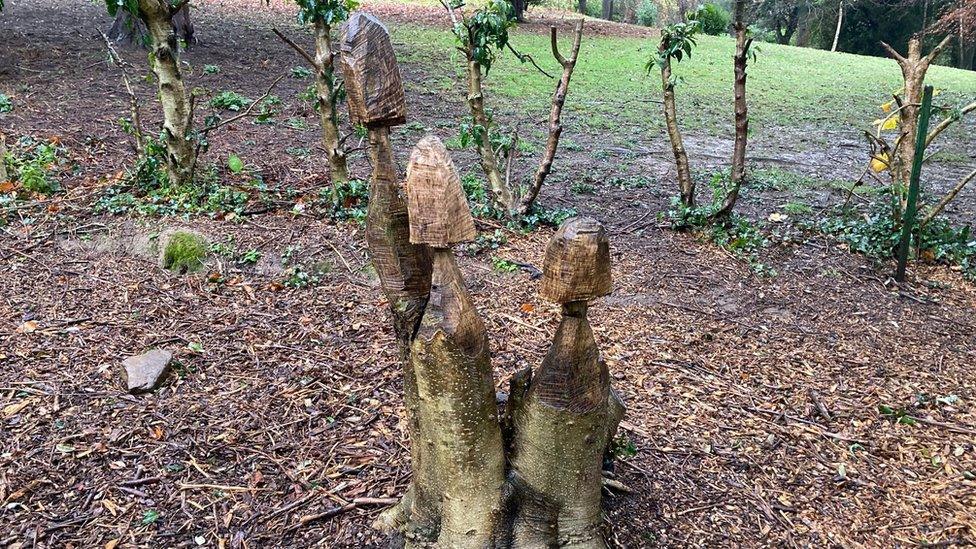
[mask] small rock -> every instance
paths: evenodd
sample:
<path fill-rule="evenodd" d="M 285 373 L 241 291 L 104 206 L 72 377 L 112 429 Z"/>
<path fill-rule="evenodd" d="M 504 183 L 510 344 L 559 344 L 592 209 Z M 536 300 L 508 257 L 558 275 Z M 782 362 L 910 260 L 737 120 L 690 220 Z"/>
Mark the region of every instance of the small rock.
<path fill-rule="evenodd" d="M 173 355 L 170 351 L 155 349 L 141 355 L 129 357 L 123 361 L 129 393 L 136 394 L 150 392 L 158 388 L 168 372 Z"/>

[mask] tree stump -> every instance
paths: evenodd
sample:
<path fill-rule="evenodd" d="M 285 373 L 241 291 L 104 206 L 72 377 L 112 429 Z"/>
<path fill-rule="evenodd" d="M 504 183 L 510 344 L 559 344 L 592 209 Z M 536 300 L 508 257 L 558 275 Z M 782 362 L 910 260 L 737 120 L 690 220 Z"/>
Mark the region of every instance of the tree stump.
<path fill-rule="evenodd" d="M 356 12 L 342 30 L 342 63 L 351 117 L 368 128 L 373 169 L 367 229 L 368 250 L 390 304 L 404 368 L 404 393 L 413 472 L 410 487 L 398 505 L 385 511 L 373 524 L 409 547 L 470 548 L 555 547 L 606 547 L 600 522 L 603 455 L 624 410 L 609 386 L 609 376 L 586 318 L 587 302 L 611 291 L 608 242 L 604 229 L 593 220 L 579 219 L 566 223 L 554 238 L 547 255 L 542 295 L 563 305 L 563 318 L 549 354 L 535 377 L 519 375 L 509 402 L 510 432 L 503 438 L 485 326 L 467 289 L 450 246 L 476 237 L 474 223 L 456 170 L 444 145 L 435 137 L 424 138 L 413 151 L 401 196 L 389 138 L 389 127 L 405 120 L 405 100 L 388 32 L 374 17 Z M 508 457 L 503 440 L 514 441 Z"/>

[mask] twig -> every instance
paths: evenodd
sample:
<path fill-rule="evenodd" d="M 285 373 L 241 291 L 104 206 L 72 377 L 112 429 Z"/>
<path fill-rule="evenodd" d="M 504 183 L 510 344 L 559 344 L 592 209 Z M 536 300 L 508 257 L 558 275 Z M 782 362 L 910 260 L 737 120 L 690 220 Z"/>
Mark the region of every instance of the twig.
<path fill-rule="evenodd" d="M 514 49 L 510 42 L 506 44 L 508 48 L 520 61 L 524 63 L 527 61 L 537 69 L 541 73 L 551 79 L 556 78 L 550 74 L 537 64 L 531 55 L 527 54 L 523 54 Z"/>
<path fill-rule="evenodd" d="M 281 32 L 276 28 L 272 26 L 272 32 L 293 49 L 318 71 L 322 70 L 320 66 L 312 56 L 304 49 Z"/>
<path fill-rule="evenodd" d="M 223 120 L 214 125 L 206 127 L 201 132 L 205 134 L 237 121 L 241 119 L 252 115 L 253 109 L 264 100 L 271 95 L 271 93 L 278 83 L 287 76 L 283 74 L 276 79 L 269 87 L 263 95 L 254 101 L 243 111 L 229 119 Z"/>
<path fill-rule="evenodd" d="M 108 36 L 100 30 L 98 30 L 104 41 L 107 47 L 111 61 L 119 68 L 125 88 L 130 99 L 130 108 L 132 112 L 133 124 L 133 136 L 136 142 L 136 147 L 139 158 L 143 158 L 145 149 L 141 123 L 141 119 L 138 101 L 126 72 L 126 64 L 112 44 Z"/>

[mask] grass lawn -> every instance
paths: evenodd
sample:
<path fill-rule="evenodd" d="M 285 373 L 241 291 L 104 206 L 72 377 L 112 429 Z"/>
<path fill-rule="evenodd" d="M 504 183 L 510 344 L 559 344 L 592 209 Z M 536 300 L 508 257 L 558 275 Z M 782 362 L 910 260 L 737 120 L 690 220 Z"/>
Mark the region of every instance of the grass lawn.
<path fill-rule="evenodd" d="M 749 93 L 754 135 L 786 129 L 818 131 L 862 130 L 880 115 L 880 107 L 901 85 L 901 73 L 895 62 L 885 59 L 763 43 L 757 45 L 758 60 L 750 68 Z M 609 130 L 623 123 L 642 127 L 657 134 L 663 125 L 659 106 L 651 101 L 660 99 L 660 80 L 657 71 L 649 76 L 644 68 L 657 45 L 650 39 L 586 36 L 567 104 L 567 121 L 582 120 L 593 130 Z M 683 79 L 677 90 L 681 121 L 688 131 L 727 135 L 731 124 L 733 38 L 702 36 L 693 57 L 680 63 L 674 72 Z M 392 29 L 401 60 L 427 65 L 433 78 L 428 85 L 435 90 L 463 92 L 457 83 L 462 62 L 448 30 L 400 24 Z M 499 56 L 486 81 L 489 91 L 488 104 L 500 110 L 506 106 L 501 99 L 517 99 L 519 108 L 542 113 L 546 108 L 555 83 L 507 52 Z M 976 73 L 945 67 L 933 67 L 928 81 L 944 91 L 940 103 L 957 105 L 976 96 Z M 549 36 L 515 31 L 511 40 L 517 49 L 532 56 L 551 74 L 560 72 L 549 51 Z M 568 37 L 563 35 L 565 51 L 569 50 Z"/>

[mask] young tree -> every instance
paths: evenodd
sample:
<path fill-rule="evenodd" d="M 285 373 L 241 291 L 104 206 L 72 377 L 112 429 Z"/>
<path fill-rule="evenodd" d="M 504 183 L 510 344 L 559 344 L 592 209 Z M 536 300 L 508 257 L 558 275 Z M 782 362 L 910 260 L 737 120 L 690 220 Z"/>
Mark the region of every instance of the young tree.
<path fill-rule="evenodd" d="M 675 88 L 678 81 L 672 70 L 672 63 L 680 62 L 684 57 L 690 57 L 696 44 L 695 35 L 701 30 L 700 23 L 694 21 L 685 23 L 676 23 L 661 30 L 662 37 L 656 55 L 646 66 L 649 73 L 656 65 L 661 73 L 663 93 L 663 105 L 667 132 L 675 159 L 681 204 L 689 209 L 695 207 L 695 183 L 691 174 L 688 157 L 678 123 Z"/>
<path fill-rule="evenodd" d="M 753 41 L 749 34 L 747 25 L 745 21 L 745 0 L 736 0 L 733 9 L 733 27 L 736 38 L 736 49 L 734 59 L 734 113 L 735 133 L 734 146 L 731 164 L 731 186 L 721 207 L 713 214 L 713 219 L 723 219 L 729 216 L 733 210 L 746 177 L 746 154 L 749 130 L 748 106 L 746 96 L 747 72 L 750 51 Z"/>
<path fill-rule="evenodd" d="M 405 198 L 399 193 L 388 128 L 405 120 L 403 91 L 386 28 L 368 14 L 355 13 L 343 28 L 340 65 L 349 91 L 350 116 L 368 129 L 373 163 L 367 231 L 369 252 L 390 303 L 404 370 L 404 395 L 411 446 L 412 483 L 399 504 L 380 515 L 374 526 L 404 536 L 407 547 L 496 548 L 571 546 L 605 548 L 601 517 L 602 459 L 624 410 L 611 387 L 586 317 L 587 302 L 610 292 L 609 247 L 605 231 L 596 221 L 577 219 L 562 227 L 546 252 L 542 296 L 563 305 L 563 319 L 548 357 L 534 377 L 529 370 L 515 377 L 505 416 L 499 421 L 486 331 L 450 247 L 475 236 L 474 224 L 449 153 L 436 137 L 425 137 L 414 150 L 406 173 Z"/>
<path fill-rule="evenodd" d="M 562 131 L 561 116 L 581 45 L 583 26 L 582 20 L 575 26 L 572 52 L 568 59 L 559 52 L 556 27 L 550 27 L 551 53 L 563 69 L 551 101 L 547 143 L 534 178 L 522 194 L 520 185 L 511 178 L 512 166 L 517 150 L 517 140 L 500 138 L 486 107 L 483 82 L 496 58 L 498 50 L 508 48 L 523 62 L 527 61 L 538 67 L 530 56 L 519 54 L 509 43 L 509 30 L 515 22 L 509 4 L 503 0 L 490 0 L 487 5 L 470 15 L 458 14 L 461 3 L 444 4 L 451 16 L 458 49 L 466 55 L 468 90 L 467 99 L 471 116 L 470 128 L 467 132 L 477 149 L 496 207 L 509 215 L 524 214 L 530 211 L 546 178 L 550 174 Z M 506 165 L 504 176 L 498 154 L 503 154 Z"/>
<path fill-rule="evenodd" d="M 875 150 L 872 154 L 872 166 L 876 172 L 887 172 L 891 179 L 892 195 L 896 198 L 892 205 L 893 226 L 900 227 L 907 203 L 907 195 L 917 139 L 919 112 L 926 74 L 931 64 L 954 38 L 951 34 L 925 56 L 922 56 L 920 36 L 913 37 L 909 42 L 907 57 L 903 55 L 887 44 L 882 44 L 901 67 L 904 83 L 903 88 L 883 109 L 888 113 L 886 117 L 876 121 L 876 132 L 869 135 Z M 967 115 L 976 112 L 976 101 L 957 108 L 940 110 L 944 117 L 932 126 L 925 139 L 925 148 L 929 147 L 943 132 Z M 922 216 L 918 226 L 923 227 L 935 219 L 958 194 L 976 178 L 976 171 L 965 176 L 939 200 L 927 208 Z M 898 130 L 893 143 L 889 143 L 884 136 L 885 130 Z"/>
<path fill-rule="evenodd" d="M 672 73 L 672 62 L 680 62 L 683 57 L 690 57 L 696 43 L 695 36 L 701 29 L 700 24 L 696 22 L 674 24 L 662 30 L 662 39 L 655 56 L 646 66 L 649 72 L 656 66 L 661 70 L 664 99 L 664 112 L 666 126 L 676 162 L 681 204 L 686 215 L 694 215 L 710 222 L 723 222 L 731 215 L 746 177 L 746 154 L 749 122 L 746 95 L 747 68 L 753 40 L 750 36 L 745 21 L 745 0 L 736 0 L 733 13 L 736 38 L 736 52 L 734 58 L 734 105 L 735 137 L 731 165 L 731 178 L 730 185 L 721 201 L 696 210 L 695 201 L 695 186 L 677 119 L 674 89 L 677 79 Z"/>
<path fill-rule="evenodd" d="M 321 123 L 323 144 L 330 164 L 331 178 L 333 186 L 348 181 L 347 159 L 339 129 L 338 106 L 341 102 L 344 91 L 341 83 L 336 75 L 335 64 L 336 53 L 333 46 L 332 29 L 347 19 L 351 11 L 357 8 L 358 0 L 295 0 L 299 8 L 298 19 L 300 23 L 312 25 L 314 35 L 315 51 L 314 57 L 275 28 L 274 31 L 279 37 L 298 52 L 314 69 L 319 114 Z"/>
<path fill-rule="evenodd" d="M 106 5 L 110 14 L 114 16 L 123 11 L 140 20 L 147 30 L 151 52 L 150 59 L 151 67 L 157 81 L 160 101 L 164 117 L 163 127 L 167 172 L 170 183 L 174 185 L 183 185 L 191 183 L 196 157 L 194 141 L 190 134 L 193 114 L 181 72 L 179 57 L 179 42 L 173 28 L 173 17 L 188 5 L 188 0 L 172 3 L 168 0 L 107 0 Z"/>

